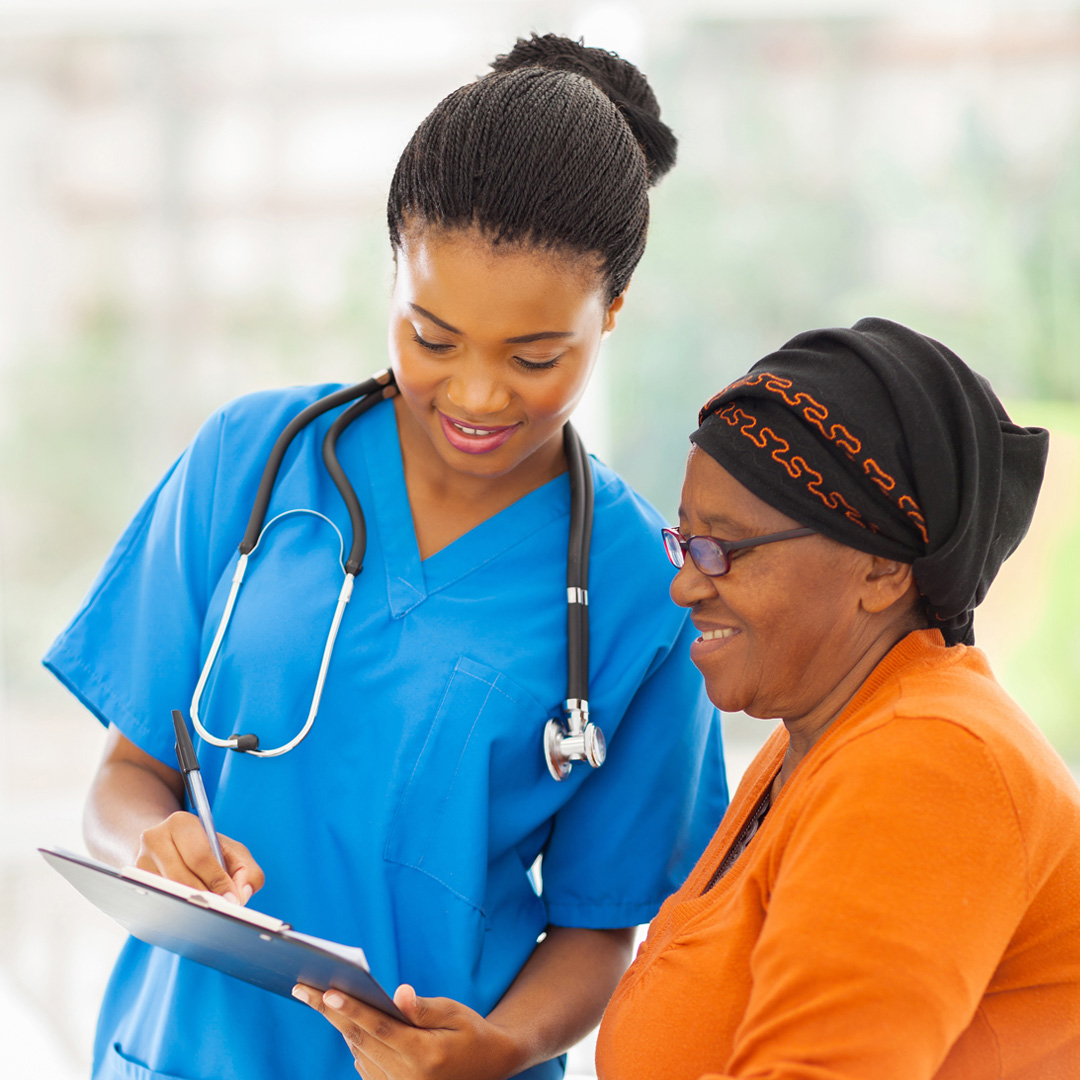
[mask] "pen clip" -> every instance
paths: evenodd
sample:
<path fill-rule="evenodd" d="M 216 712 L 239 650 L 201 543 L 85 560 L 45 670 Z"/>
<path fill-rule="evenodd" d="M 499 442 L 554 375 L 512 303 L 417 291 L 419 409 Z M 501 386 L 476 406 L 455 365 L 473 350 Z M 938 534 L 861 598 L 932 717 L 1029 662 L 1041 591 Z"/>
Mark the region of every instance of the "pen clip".
<path fill-rule="evenodd" d="M 180 770 L 187 780 L 187 773 L 199 770 L 199 765 L 187 726 L 181 710 L 172 710 L 172 718 L 176 735 L 176 741 L 175 748 Z"/>

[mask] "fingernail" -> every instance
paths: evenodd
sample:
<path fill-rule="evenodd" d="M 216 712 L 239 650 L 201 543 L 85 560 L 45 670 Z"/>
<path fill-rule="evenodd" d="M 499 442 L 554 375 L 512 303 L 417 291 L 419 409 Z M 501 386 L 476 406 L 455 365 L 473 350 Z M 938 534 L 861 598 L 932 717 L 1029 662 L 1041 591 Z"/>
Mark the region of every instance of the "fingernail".
<path fill-rule="evenodd" d="M 294 986 L 291 992 L 293 996 L 305 1004 L 309 1002 L 308 994 L 305 990 L 298 986 Z"/>
<path fill-rule="evenodd" d="M 224 899 L 234 904 L 239 904 L 239 900 L 235 893 L 229 892 L 224 893 Z"/>
<path fill-rule="evenodd" d="M 242 887 L 243 903 L 247 902 L 253 894 L 253 887 L 249 884 L 245 883 Z"/>
<path fill-rule="evenodd" d="M 325 993 L 323 999 L 325 1004 L 334 1009 L 340 1009 L 344 1004 L 344 998 L 339 994 L 333 991 Z"/>

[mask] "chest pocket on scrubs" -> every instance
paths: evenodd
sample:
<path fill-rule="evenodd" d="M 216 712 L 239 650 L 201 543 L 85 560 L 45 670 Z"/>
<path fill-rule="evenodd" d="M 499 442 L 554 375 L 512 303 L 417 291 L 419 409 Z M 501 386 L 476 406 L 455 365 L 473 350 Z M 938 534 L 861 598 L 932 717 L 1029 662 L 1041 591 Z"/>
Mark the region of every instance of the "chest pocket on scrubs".
<path fill-rule="evenodd" d="M 548 713 L 531 694 L 500 672 L 463 656 L 457 663 L 433 723 L 400 798 L 385 848 L 385 859 L 424 872 L 482 913 L 490 858 L 513 845 L 515 826 L 523 836 L 530 830 L 520 810 L 545 776 L 539 742 Z"/>

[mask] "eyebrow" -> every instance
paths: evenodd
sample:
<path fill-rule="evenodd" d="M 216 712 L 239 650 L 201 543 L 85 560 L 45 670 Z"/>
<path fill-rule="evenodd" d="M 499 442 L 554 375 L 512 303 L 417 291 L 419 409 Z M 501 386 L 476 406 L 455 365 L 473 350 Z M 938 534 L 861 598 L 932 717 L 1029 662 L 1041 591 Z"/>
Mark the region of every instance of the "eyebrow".
<path fill-rule="evenodd" d="M 573 331 L 545 331 L 510 337 L 503 341 L 507 344 L 516 344 L 529 343 L 542 340 L 563 339 L 574 336 Z M 428 319 L 440 327 L 452 333 L 460 335 L 461 331 L 424 308 L 414 303 L 410 303 L 410 307 L 417 313 Z"/>
<path fill-rule="evenodd" d="M 440 327 L 454 334 L 461 334 L 459 330 L 422 307 L 414 303 L 410 303 L 410 307 L 416 312 L 434 323 Z"/>
<path fill-rule="evenodd" d="M 572 331 L 546 331 L 536 333 L 517 336 L 505 339 L 505 343 L 510 344 L 528 343 L 542 340 L 557 339 L 563 339 L 574 336 Z"/>

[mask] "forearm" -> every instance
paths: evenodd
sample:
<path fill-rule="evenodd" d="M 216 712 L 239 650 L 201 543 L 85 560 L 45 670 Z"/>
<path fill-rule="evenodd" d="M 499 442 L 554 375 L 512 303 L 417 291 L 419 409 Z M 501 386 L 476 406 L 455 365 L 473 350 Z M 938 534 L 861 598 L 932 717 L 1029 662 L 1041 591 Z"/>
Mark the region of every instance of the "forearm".
<path fill-rule="evenodd" d="M 599 1022 L 609 999 L 631 958 L 635 929 L 597 930 L 549 926 L 546 937 L 537 947 L 505 995 L 488 1017 L 489 1021 L 508 1033 L 519 1050 L 520 1058 L 513 1071 L 518 1072 L 563 1053 L 591 1031 Z"/>
<path fill-rule="evenodd" d="M 162 822 L 182 807 L 182 783 L 178 773 L 174 775 L 128 742 L 114 727 L 109 732 L 104 759 L 90 788 L 84 810 L 83 829 L 88 851 L 95 857 L 114 866 L 135 865 L 144 831 Z"/>
<path fill-rule="evenodd" d="M 95 857 L 114 866 L 134 865 L 138 855 L 143 831 L 160 823 L 182 807 L 179 799 L 159 778 L 139 766 L 126 762 L 104 765 L 97 775 L 89 793 L 84 812 L 83 829 L 88 851 Z"/>

